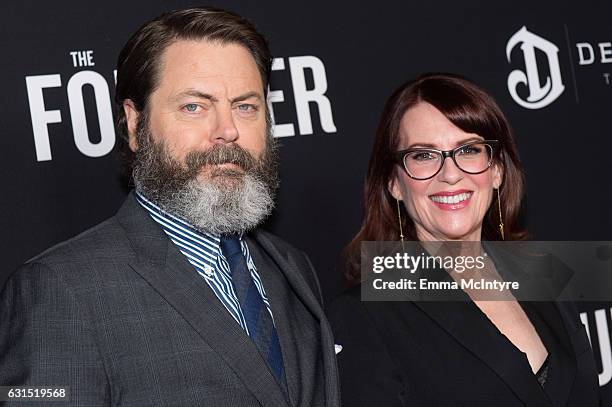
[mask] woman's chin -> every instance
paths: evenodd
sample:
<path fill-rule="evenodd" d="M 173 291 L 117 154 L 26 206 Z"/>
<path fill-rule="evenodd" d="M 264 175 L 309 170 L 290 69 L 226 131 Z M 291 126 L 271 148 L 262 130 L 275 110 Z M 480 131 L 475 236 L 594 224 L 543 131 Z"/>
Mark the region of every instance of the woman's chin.
<path fill-rule="evenodd" d="M 434 233 L 430 234 L 436 238 L 434 240 L 444 241 L 449 240 L 472 241 L 480 241 L 480 232 L 471 227 L 461 227 L 451 228 L 445 227 L 439 229 Z"/>

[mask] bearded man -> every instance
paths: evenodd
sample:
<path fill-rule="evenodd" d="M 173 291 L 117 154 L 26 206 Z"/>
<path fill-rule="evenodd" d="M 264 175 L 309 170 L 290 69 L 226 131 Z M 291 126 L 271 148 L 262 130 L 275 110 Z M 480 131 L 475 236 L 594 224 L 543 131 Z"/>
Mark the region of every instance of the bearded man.
<path fill-rule="evenodd" d="M 141 27 L 129 40 L 119 55 L 116 97 L 119 109 L 117 127 L 127 149 L 135 188 L 114 217 L 34 258 L 11 275 L 0 297 L 0 386 L 67 387 L 66 403 L 77 406 L 120 405 L 193 406 L 338 406 L 339 398 L 333 339 L 321 307 L 322 298 L 316 275 L 306 255 L 274 236 L 257 228 L 273 208 L 277 180 L 275 151 L 266 99 L 272 58 L 265 40 L 243 17 L 219 9 L 197 8 L 166 13 Z"/>

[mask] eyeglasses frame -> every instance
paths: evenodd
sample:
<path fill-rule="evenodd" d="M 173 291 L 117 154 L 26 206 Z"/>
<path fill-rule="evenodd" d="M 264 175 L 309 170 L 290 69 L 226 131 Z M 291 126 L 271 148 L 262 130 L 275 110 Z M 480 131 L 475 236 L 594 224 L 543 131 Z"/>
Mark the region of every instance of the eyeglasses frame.
<path fill-rule="evenodd" d="M 416 180 L 427 180 L 433 178 L 440 172 L 444 165 L 446 158 L 450 157 L 456 166 L 463 172 L 474 175 L 482 173 L 489 169 L 495 160 L 499 151 L 501 150 L 501 144 L 499 140 L 475 140 L 461 145 L 451 150 L 441 150 L 430 148 L 416 147 L 398 151 L 394 155 L 399 164 L 400 164 L 408 176 Z M 455 156 L 456 151 L 474 144 L 486 144 L 491 147 L 492 153 L 486 168 L 478 172 L 470 172 L 463 169 L 458 165 Z M 419 178 L 415 177 L 409 173 L 405 163 L 405 158 L 407 154 L 416 151 L 433 152 L 442 155 L 441 163 L 437 171 L 432 175 L 426 178 Z"/>

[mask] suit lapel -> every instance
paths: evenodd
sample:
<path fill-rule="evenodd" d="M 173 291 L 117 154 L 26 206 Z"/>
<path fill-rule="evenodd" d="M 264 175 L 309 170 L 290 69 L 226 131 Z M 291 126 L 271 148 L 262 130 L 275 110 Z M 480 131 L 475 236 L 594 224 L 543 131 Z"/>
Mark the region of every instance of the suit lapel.
<path fill-rule="evenodd" d="M 263 406 L 282 406 L 287 404 L 281 389 L 254 344 L 228 312 L 205 282 L 198 274 L 184 256 L 138 203 L 132 193 L 117 215 L 118 220 L 124 228 L 136 255 L 130 266 L 176 309 L 182 316 L 220 356 L 242 381 Z"/>
<path fill-rule="evenodd" d="M 530 372 L 530 367 L 527 361 L 520 352 L 509 345 L 508 339 L 496 330 L 481 311 L 471 301 L 459 302 L 426 302 L 422 301 L 414 303 L 466 349 L 490 367 L 513 391 L 526 405 L 550 406 L 550 403 L 535 378 L 524 374 L 525 370 Z"/>
<path fill-rule="evenodd" d="M 298 266 L 290 256 L 285 253 L 281 254 L 275 245 L 261 233 L 254 233 L 251 239 L 256 242 L 276 265 L 277 267 L 284 275 L 294 292 L 300 299 L 311 311 L 319 319 L 324 318 L 322 308 L 319 302 L 316 298 L 312 290 L 300 272 Z M 259 260 L 265 263 L 269 263 L 268 259 L 264 258 L 263 253 L 255 251 L 254 260 Z"/>
<path fill-rule="evenodd" d="M 548 326 L 561 345 L 563 349 L 557 349 L 556 359 L 565 359 L 563 371 L 558 370 L 555 374 L 557 381 L 557 385 L 553 387 L 554 393 L 550 393 L 554 405 L 565 405 L 570 394 L 577 372 L 576 362 L 574 357 L 576 353 L 568 333 L 576 331 L 571 326 L 567 326 L 563 316 L 568 314 L 564 303 L 542 302 L 532 302 L 530 304 Z M 552 366 L 553 372 L 556 367 Z"/>
<path fill-rule="evenodd" d="M 420 298 L 426 301 L 416 301 L 415 304 L 458 342 L 475 356 L 486 364 L 508 385 L 520 400 L 527 405 L 547 406 L 551 405 L 545 393 L 535 378 L 523 373 L 531 371 L 528 361 L 520 351 L 514 347 L 506 337 L 498 331 L 494 325 L 463 291 L 459 290 L 450 294 L 444 294 L 445 298 L 454 301 L 435 301 L 437 294 L 420 293 Z M 453 281 L 447 272 L 442 269 L 417 270 L 419 277 L 425 277 L 429 280 L 446 281 Z"/>
<path fill-rule="evenodd" d="M 296 405 L 295 397 L 299 392 L 299 388 L 300 384 L 297 379 L 299 377 L 297 356 L 294 351 L 294 347 L 292 341 L 292 337 L 290 316 L 288 311 L 291 306 L 286 295 L 282 295 L 288 290 L 284 281 L 282 272 L 279 268 L 259 247 L 252 239 L 247 239 L 250 253 L 261 277 L 263 282 L 264 288 L 268 297 L 274 318 L 274 322 L 278 333 L 282 352 L 288 390 L 292 405 Z"/>
<path fill-rule="evenodd" d="M 309 311 L 318 321 L 321 333 L 321 341 L 323 365 L 323 371 L 325 375 L 325 406 L 338 406 L 340 402 L 337 368 L 331 328 L 325 317 L 322 307 L 309 285 L 304 278 L 297 263 L 290 253 L 281 253 L 274 243 L 261 233 L 254 233 L 252 237 L 247 240 L 253 248 L 250 252 L 259 271 L 260 264 L 270 266 L 281 273 L 285 278 L 291 289 Z M 286 341 L 292 336 L 288 334 L 294 321 L 280 320 L 278 326 L 282 349 L 287 349 L 293 347 Z M 287 355 L 286 366 L 288 372 L 296 367 L 294 355 Z M 274 312 L 274 293 L 268 291 Z M 288 306 L 284 300 L 276 298 L 284 306 Z M 286 315 L 286 312 L 279 312 L 278 315 Z M 293 386 L 288 381 L 288 386 Z"/>
<path fill-rule="evenodd" d="M 565 405 L 568 398 L 576 375 L 576 364 L 570 355 L 576 355 L 568 333 L 575 332 L 578 327 L 563 317 L 571 315 L 566 304 L 553 301 L 562 291 L 571 277 L 571 271 L 566 268 L 559 268 L 554 266 L 554 258 L 548 255 L 529 255 L 530 250 L 524 250 L 532 247 L 528 241 L 524 249 L 520 245 L 510 246 L 513 250 L 509 251 L 502 242 L 484 242 L 487 251 L 491 254 L 500 273 L 505 280 L 513 280 L 518 277 L 521 281 L 528 283 L 527 290 L 521 289 L 522 298 L 531 299 L 523 307 L 531 307 L 549 328 L 553 336 L 561 345 L 561 349 L 555 349 L 554 360 L 565 359 L 563 370 L 555 374 L 556 385 L 554 387 L 554 393 L 550 394 L 554 405 Z M 532 301 L 539 298 L 551 301 Z M 556 366 L 550 368 L 555 371 Z M 537 253 L 536 249 L 530 252 Z M 539 333 L 543 341 L 542 333 Z"/>

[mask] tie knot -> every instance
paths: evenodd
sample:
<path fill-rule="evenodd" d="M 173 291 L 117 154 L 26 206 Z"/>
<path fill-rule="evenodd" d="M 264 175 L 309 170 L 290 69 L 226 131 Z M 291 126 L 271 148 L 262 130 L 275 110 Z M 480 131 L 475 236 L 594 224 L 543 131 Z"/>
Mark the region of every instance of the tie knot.
<path fill-rule="evenodd" d="M 232 256 L 238 253 L 242 254 L 241 246 L 240 241 L 237 235 L 222 235 L 220 238 L 220 246 L 222 251 L 226 257 Z"/>

